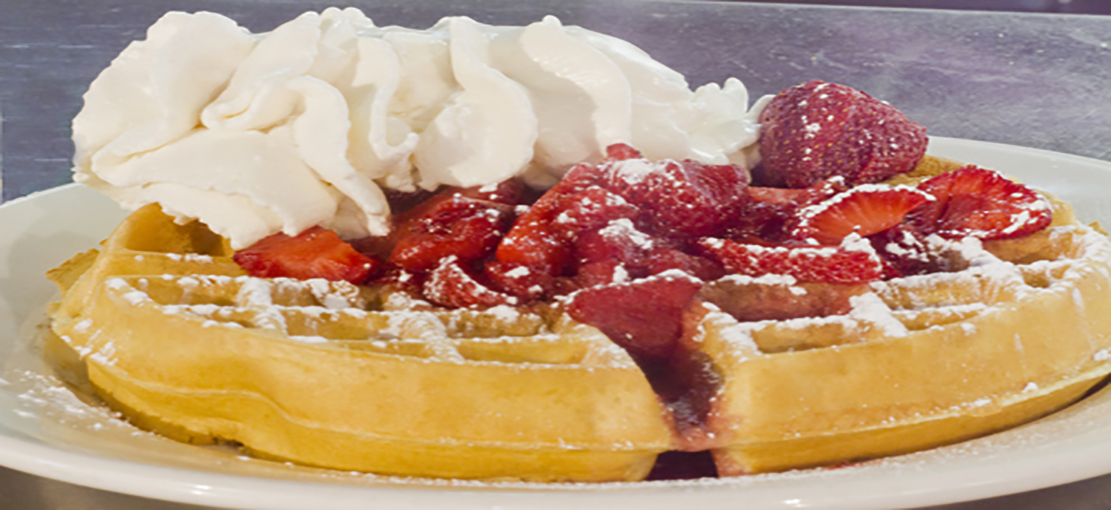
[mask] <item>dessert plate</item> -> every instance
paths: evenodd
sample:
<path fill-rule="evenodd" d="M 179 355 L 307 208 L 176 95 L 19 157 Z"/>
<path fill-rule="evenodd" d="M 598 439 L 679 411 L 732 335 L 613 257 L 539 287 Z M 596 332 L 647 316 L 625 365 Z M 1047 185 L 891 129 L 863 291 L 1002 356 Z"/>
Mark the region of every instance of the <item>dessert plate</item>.
<path fill-rule="evenodd" d="M 649 483 L 540 485 L 394 478 L 323 470 L 255 459 L 227 447 L 198 447 L 178 443 L 131 427 L 93 399 L 83 387 L 63 384 L 73 374 L 53 369 L 44 362 L 50 335 L 43 324 L 46 305 L 57 293 L 42 273 L 104 238 L 125 215 L 114 202 L 84 187 L 71 184 L 0 205 L 0 465 L 76 484 L 133 495 L 196 504 L 245 508 L 311 508 L 326 500 L 330 508 L 360 508 L 372 505 L 385 508 L 536 509 L 576 507 L 583 509 L 634 506 L 647 510 L 681 507 L 717 508 L 744 504 L 746 508 L 878 508 L 923 506 L 984 498 L 1066 483 L 1111 472 L 1111 388 L 1099 391 L 1066 410 L 1017 429 L 948 447 L 833 469 L 806 470 L 729 479 Z M 1073 202 L 1080 220 L 1111 223 L 1111 163 L 1028 148 L 932 137 L 930 153 L 1003 171 Z"/>

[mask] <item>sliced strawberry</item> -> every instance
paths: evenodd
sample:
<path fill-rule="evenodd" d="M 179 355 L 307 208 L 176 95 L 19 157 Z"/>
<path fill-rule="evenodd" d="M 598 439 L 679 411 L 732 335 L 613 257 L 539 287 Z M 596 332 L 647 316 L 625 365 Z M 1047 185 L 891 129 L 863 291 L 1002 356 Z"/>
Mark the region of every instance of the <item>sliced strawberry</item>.
<path fill-rule="evenodd" d="M 567 304 L 567 312 L 578 321 L 595 326 L 616 343 L 626 349 L 634 358 L 652 360 L 667 359 L 675 349 L 681 335 L 683 313 L 701 286 L 701 282 L 676 272 L 626 283 L 619 283 L 594 287 L 578 291 L 572 295 Z"/>
<path fill-rule="evenodd" d="M 750 276 L 760 276 L 768 274 L 790 275 L 800 282 L 823 283 L 863 283 L 880 279 L 884 273 L 884 265 L 867 243 L 862 240 L 852 243 L 846 242 L 839 246 L 779 246 L 771 247 L 754 244 L 743 244 L 728 240 L 709 238 L 702 238 L 696 244 L 706 255 L 722 264 L 727 272 Z"/>
<path fill-rule="evenodd" d="M 533 270 L 546 273 L 551 276 L 558 276 L 563 272 L 572 255 L 571 240 L 568 235 L 569 227 L 557 228 L 555 221 L 568 203 L 564 200 L 569 196 L 577 194 L 599 183 L 600 172 L 595 166 L 583 163 L 572 168 L 557 185 L 550 189 L 521 215 L 497 247 L 496 256 L 498 261 L 529 267 Z"/>
<path fill-rule="evenodd" d="M 475 306 L 482 307 L 489 307 L 501 305 L 514 305 L 518 303 L 518 298 L 491 289 L 478 281 L 468 267 L 453 257 L 445 258 L 434 270 L 429 273 L 428 278 L 424 285 L 424 295 L 430 302 L 446 307 L 455 308 Z"/>
<path fill-rule="evenodd" d="M 389 258 L 389 262 L 411 271 L 425 271 L 433 269 L 443 259 L 450 256 L 467 261 L 480 259 L 492 253 L 511 224 L 514 214 L 511 206 L 456 196 L 438 202 L 420 216 L 397 226 L 397 239 Z"/>
<path fill-rule="evenodd" d="M 803 208 L 796 213 L 798 221 L 791 235 L 798 239 L 813 239 L 824 245 L 837 244 L 852 232 L 862 236 L 869 236 L 891 228 L 901 223 L 905 215 L 917 207 L 933 199 L 929 194 L 904 186 L 896 187 L 872 184 L 858 186 L 817 204 Z"/>
<path fill-rule="evenodd" d="M 528 266 L 509 262 L 503 262 L 496 260 L 492 260 L 485 265 L 485 274 L 493 289 L 518 297 L 523 301 L 531 301 L 552 293 L 555 284 L 554 277 L 547 272 L 534 270 Z"/>
<path fill-rule="evenodd" d="M 478 186 L 474 187 L 457 189 L 455 192 L 457 195 L 469 198 L 508 205 L 514 205 L 523 204 L 529 201 L 530 190 L 525 186 L 523 182 L 517 179 L 509 179 L 494 185 Z"/>
<path fill-rule="evenodd" d="M 577 267 L 573 279 L 577 288 L 582 289 L 603 285 L 626 282 L 635 279 L 641 278 L 646 275 L 636 268 L 618 260 L 610 259 L 584 263 Z"/>
<path fill-rule="evenodd" d="M 577 265 L 612 260 L 635 266 L 641 266 L 646 255 L 651 249 L 662 241 L 637 229 L 633 222 L 626 218 L 622 218 L 611 221 L 602 228 L 583 232 L 576 238 L 574 245 Z"/>
<path fill-rule="evenodd" d="M 539 221 L 524 222 L 519 219 L 499 244 L 495 253 L 498 261 L 525 267 L 554 277 L 562 274 L 572 255 L 572 248 L 567 239 L 552 227 L 550 223 Z"/>
<path fill-rule="evenodd" d="M 392 226 L 390 234 L 383 236 L 370 236 L 350 241 L 356 250 L 369 256 L 388 260 L 396 245 L 406 238 L 434 230 L 442 232 L 451 229 L 442 223 L 449 220 L 449 215 L 444 211 L 455 206 L 443 206 L 445 202 L 461 199 L 473 199 L 506 213 L 513 213 L 513 206 L 524 203 L 528 198 L 529 192 L 522 182 L 516 179 L 510 179 L 494 185 L 469 187 L 470 188 L 442 187 L 435 193 L 422 190 L 411 192 L 403 192 L 387 189 L 385 191 L 392 215 Z M 433 260 L 420 266 L 433 267 L 437 261 Z M 405 243 L 415 243 L 417 240 L 410 240 Z M 459 214 L 458 210 L 450 214 Z M 437 222 L 442 225 L 432 225 Z"/>
<path fill-rule="evenodd" d="M 774 241 L 780 241 L 787 238 L 795 221 L 797 210 L 827 199 L 848 189 L 842 177 L 834 177 L 818 183 L 808 188 L 798 189 L 762 187 L 750 186 L 747 191 L 749 197 L 740 213 L 730 220 L 726 234 L 730 237 L 746 237 L 751 236 Z"/>
<path fill-rule="evenodd" d="M 936 255 L 931 253 L 921 234 L 915 228 L 902 224 L 895 227 L 873 235 L 868 238 L 877 254 L 886 264 L 884 279 L 890 279 L 896 277 L 926 274 L 943 270 L 943 261 Z"/>
<path fill-rule="evenodd" d="M 638 208 L 630 204 L 620 196 L 605 190 L 599 186 L 590 186 L 580 191 L 562 196 L 558 208 L 559 212 L 552 220 L 553 227 L 560 232 L 565 234 L 569 239 L 573 239 L 581 232 L 602 227 L 614 220 L 636 218 L 640 212 Z"/>
<path fill-rule="evenodd" d="M 762 186 L 804 188 L 832 176 L 844 176 L 850 185 L 878 182 L 913 169 L 924 155 L 927 143 L 925 128 L 909 120 L 903 113 L 863 92 L 841 85 L 814 80 L 780 92 L 760 114 L 761 134 L 758 144 L 762 159 L 759 170 L 754 172 L 755 181 Z"/>
<path fill-rule="evenodd" d="M 576 266 L 576 281 L 583 287 L 641 278 L 671 270 L 678 270 L 700 279 L 709 280 L 719 278 L 724 274 L 720 265 L 713 261 L 682 251 L 682 246 L 670 240 L 655 237 L 640 231 L 627 218 L 610 222 L 606 227 L 581 233 L 575 242 Z"/>
<path fill-rule="evenodd" d="M 689 254 L 677 249 L 661 246 L 650 250 L 645 259 L 645 274 L 654 275 L 669 271 L 679 271 L 705 281 L 717 280 L 726 274 L 722 265 L 715 261 L 695 255 Z"/>
<path fill-rule="evenodd" d="M 936 201 L 924 205 L 907 216 L 907 223 L 928 234 L 933 233 L 949 238 L 974 237 L 985 240 L 1019 237 L 1047 227 L 1052 221 L 1052 211 L 1048 201 L 1026 186 L 1012 181 L 996 172 L 970 165 L 948 172 L 922 182 L 917 188 L 936 197 Z"/>
<path fill-rule="evenodd" d="M 748 172 L 742 167 L 731 165 L 706 165 L 692 160 L 676 161 L 671 160 L 651 161 L 640 159 L 609 160 L 599 167 L 604 173 L 605 187 L 623 197 L 643 212 L 641 219 L 651 233 L 658 235 L 694 238 L 719 233 L 729 219 L 736 214 L 747 199 Z"/>
<path fill-rule="evenodd" d="M 321 278 L 334 281 L 344 280 L 356 284 L 362 283 L 379 266 L 379 262 L 356 251 L 352 246 L 340 239 L 335 232 L 318 227 L 313 227 L 293 237 L 283 234 L 272 235 L 233 255 L 233 260 L 252 276 L 261 277 L 287 277 L 301 279 Z"/>

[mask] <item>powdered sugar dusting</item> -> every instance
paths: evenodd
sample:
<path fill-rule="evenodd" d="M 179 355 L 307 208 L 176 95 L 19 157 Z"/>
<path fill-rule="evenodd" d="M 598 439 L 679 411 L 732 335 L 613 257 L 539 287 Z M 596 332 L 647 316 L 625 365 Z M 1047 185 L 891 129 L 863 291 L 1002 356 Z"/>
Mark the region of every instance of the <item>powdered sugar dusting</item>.
<path fill-rule="evenodd" d="M 852 308 L 849 314 L 850 318 L 879 327 L 887 337 L 899 337 L 908 335 L 908 329 L 892 315 L 892 311 L 882 299 L 874 293 L 866 293 L 861 295 L 850 297 L 850 303 Z"/>

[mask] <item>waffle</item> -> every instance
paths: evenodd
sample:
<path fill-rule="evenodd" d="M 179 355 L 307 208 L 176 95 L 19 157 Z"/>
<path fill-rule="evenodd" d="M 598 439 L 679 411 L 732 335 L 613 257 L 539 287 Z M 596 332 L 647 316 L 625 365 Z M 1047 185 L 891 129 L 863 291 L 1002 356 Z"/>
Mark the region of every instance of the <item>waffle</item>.
<path fill-rule="evenodd" d="M 1051 197 L 1056 218 L 1051 228 L 1020 239 L 946 244 L 949 271 L 855 286 L 848 315 L 738 322 L 735 311 L 748 300 L 820 293 L 819 286 L 797 285 L 785 278 L 728 277 L 706 285 L 687 314 L 683 342 L 711 363 L 717 385 L 700 442 L 686 441 L 632 359 L 595 328 L 573 322 L 554 304 L 474 310 L 442 310 L 385 288 L 355 287 L 345 283 L 248 278 L 231 259 L 228 244 L 198 223 L 177 225 L 153 205 L 134 212 L 99 249 L 79 255 L 49 274 L 64 292 L 51 318 L 54 331 L 81 356 L 101 397 L 140 426 L 194 444 L 233 441 L 260 456 L 325 467 L 396 475 L 541 481 L 644 480 L 659 453 L 682 448 L 710 449 L 721 477 L 831 464 L 919 450 L 980 436 L 1042 416 L 1075 401 L 1111 371 L 1111 241 L 1092 228 L 1079 225 L 1066 204 Z M 928 157 L 914 173 L 898 178 L 908 184 L 955 167 L 956 163 Z"/>
<path fill-rule="evenodd" d="M 316 280 L 262 279 L 242 276 L 223 244 L 214 242 L 198 224 L 178 226 L 153 205 L 129 215 L 96 253 L 82 254 L 49 275 L 66 291 L 53 317 L 53 330 L 85 359 L 89 377 L 101 397 L 142 427 L 181 440 L 202 444 L 218 440 L 238 442 L 260 456 L 331 468 L 391 474 L 457 478 L 598 481 L 643 479 L 659 453 L 671 449 L 672 438 L 664 409 L 631 358 L 598 331 L 542 309 L 436 310 L 389 292 L 362 290 L 349 284 Z"/>
<path fill-rule="evenodd" d="M 721 477 L 842 463 L 916 451 L 974 438 L 1036 419 L 1077 401 L 1111 371 L 1111 243 L 1103 233 L 1077 223 L 1069 205 L 1050 195 L 1055 223 L 1045 230 L 1017 239 L 954 244 L 950 247 L 951 271 L 879 282 L 857 289 L 848 315 L 739 323 L 727 312 L 746 296 L 806 294 L 810 289 L 778 280 L 729 277 L 705 287 L 688 340 L 711 359 L 722 382 L 707 425 L 718 434 L 719 446 L 711 451 Z M 929 157 L 914 173 L 897 178 L 898 183 L 912 183 L 961 165 Z"/>

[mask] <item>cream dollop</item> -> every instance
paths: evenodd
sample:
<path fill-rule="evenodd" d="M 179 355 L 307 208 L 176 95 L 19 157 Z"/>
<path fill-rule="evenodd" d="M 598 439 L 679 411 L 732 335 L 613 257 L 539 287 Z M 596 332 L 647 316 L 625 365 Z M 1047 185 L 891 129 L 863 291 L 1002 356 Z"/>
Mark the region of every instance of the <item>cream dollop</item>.
<path fill-rule="evenodd" d="M 558 22 L 553 16 L 524 27 L 489 26 L 464 17 L 446 17 L 428 30 L 375 26 L 360 10 L 330 8 L 321 13 L 306 13 L 268 33 L 253 34 L 225 17 L 211 13 L 168 13 L 148 29 L 147 40 L 131 43 L 93 83 L 73 124 L 75 180 L 101 190 L 130 210 L 154 202 L 183 222 L 198 218 L 241 249 L 276 231 L 292 235 L 318 224 L 349 238 L 388 232 L 389 209 L 382 190 L 487 185 L 518 175 L 535 186 L 551 185 L 576 162 L 601 160 L 605 146 L 624 141 L 651 158 L 690 158 L 709 163 L 748 163 L 745 149 L 756 142 L 758 106 L 749 110 L 747 90 L 736 78 L 691 91 L 684 78 L 626 41 Z"/>

